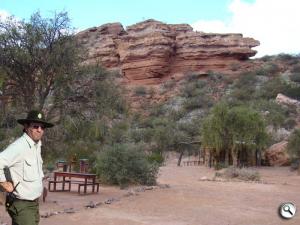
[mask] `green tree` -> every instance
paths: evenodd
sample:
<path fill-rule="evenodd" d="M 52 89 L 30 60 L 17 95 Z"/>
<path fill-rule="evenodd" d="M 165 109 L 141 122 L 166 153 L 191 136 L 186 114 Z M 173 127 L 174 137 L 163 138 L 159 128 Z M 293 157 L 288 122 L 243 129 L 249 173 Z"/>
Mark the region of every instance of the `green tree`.
<path fill-rule="evenodd" d="M 53 102 L 56 107 L 52 114 L 58 122 L 54 128 L 48 131 L 44 139 L 45 144 L 44 151 L 46 157 L 51 159 L 60 158 L 68 158 L 66 153 L 71 154 L 76 152 L 78 156 L 89 159 L 91 163 L 95 161 L 95 156 L 93 153 L 97 153 L 104 144 L 120 143 L 126 142 L 128 138 L 127 134 L 129 127 L 127 108 L 126 103 L 120 91 L 120 87 L 115 84 L 112 79 L 113 74 L 97 66 L 81 66 L 78 71 L 74 74 L 75 78 L 63 89 L 55 95 Z"/>
<path fill-rule="evenodd" d="M 226 103 L 220 103 L 212 109 L 212 113 L 207 117 L 202 126 L 202 139 L 203 145 L 209 147 L 214 150 L 216 155 L 218 156 L 223 152 L 225 164 L 228 164 L 229 160 L 229 156 L 231 156 L 233 165 L 237 167 L 239 159 L 238 156 L 247 153 L 242 151 L 254 150 L 258 151 L 266 144 L 267 136 L 265 129 L 265 125 L 263 120 L 259 113 L 245 106 L 237 106 L 230 109 Z"/>
<path fill-rule="evenodd" d="M 76 43 L 70 25 L 70 21 L 66 12 L 55 13 L 54 18 L 42 18 L 38 11 L 31 16 L 29 22 L 22 21 L 18 21 L 13 17 L 0 22 L 0 70 L 6 79 L 6 91 L 4 94 L 12 96 L 16 104 L 26 109 L 35 108 L 47 111 L 45 108 L 52 95 L 54 95 L 58 88 L 64 88 L 64 83 L 71 78 L 78 65 L 79 59 L 79 48 L 76 47 Z"/>
<path fill-rule="evenodd" d="M 267 136 L 263 119 L 257 112 L 247 107 L 243 106 L 238 106 L 240 107 L 235 107 L 230 110 L 227 117 L 226 121 L 229 132 L 230 141 L 231 147 L 231 154 L 234 166 L 238 166 L 238 155 L 241 151 L 250 150 L 261 149 L 265 143 Z"/>
<path fill-rule="evenodd" d="M 122 89 L 114 81 L 114 74 L 97 65 L 87 65 L 85 66 L 80 66 L 76 72 L 74 72 L 73 77 L 64 88 L 60 87 L 56 92 L 56 94 L 53 98 L 54 105 L 60 109 L 60 115 L 70 115 L 78 117 L 81 119 L 85 119 L 100 120 L 104 117 L 112 119 L 120 114 L 126 113 L 127 109 L 124 98 L 122 96 Z"/>
<path fill-rule="evenodd" d="M 210 115 L 203 121 L 202 128 L 202 138 L 203 146 L 209 147 L 209 148 L 214 150 L 217 155 L 219 155 L 223 150 L 225 154 L 224 162 L 226 166 L 229 165 L 229 139 L 230 141 L 229 131 L 227 125 L 227 118 L 229 109 L 228 105 L 223 102 L 222 102 L 218 104 L 212 109 L 212 110 Z"/>

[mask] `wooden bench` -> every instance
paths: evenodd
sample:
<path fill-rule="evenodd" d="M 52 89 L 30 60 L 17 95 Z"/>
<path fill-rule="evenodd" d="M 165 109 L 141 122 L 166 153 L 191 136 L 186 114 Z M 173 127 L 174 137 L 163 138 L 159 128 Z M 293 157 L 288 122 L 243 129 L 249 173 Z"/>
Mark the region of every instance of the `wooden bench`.
<path fill-rule="evenodd" d="M 55 180 L 57 181 L 53 180 L 49 180 L 48 183 L 48 188 L 49 192 L 56 191 L 70 191 L 71 189 L 71 181 L 69 180 Z M 57 183 L 61 183 L 62 184 L 62 188 L 61 190 L 57 190 L 56 185 Z M 68 189 L 65 190 L 65 186 L 66 182 L 68 185 Z M 51 184 L 53 184 L 53 190 L 51 190 Z"/>
<path fill-rule="evenodd" d="M 96 182 L 95 183 L 91 182 L 89 182 L 85 183 L 84 181 L 74 180 L 70 180 L 71 182 L 71 184 L 78 184 L 78 192 L 80 195 L 81 189 L 81 187 L 85 188 L 83 187 L 87 186 L 85 187 L 92 186 L 92 191 L 94 194 L 95 190 L 95 186 L 96 188 L 97 194 L 99 191 L 99 187 L 100 183 Z"/>
<path fill-rule="evenodd" d="M 78 183 L 78 193 L 80 194 L 81 187 L 90 186 L 92 186 L 92 191 L 94 194 L 95 190 L 95 186 L 98 194 L 99 190 L 99 185 L 101 185 L 97 182 L 93 183 L 86 183 L 88 184 L 82 183 Z"/>
<path fill-rule="evenodd" d="M 195 160 L 191 161 L 183 161 L 183 165 L 186 166 L 190 166 L 195 165 L 193 166 L 197 165 L 200 165 L 201 163 L 201 161 L 199 160 Z"/>
<path fill-rule="evenodd" d="M 58 181 L 50 180 L 48 182 L 48 188 L 49 192 L 58 191 L 71 191 L 71 184 L 78 184 L 78 192 L 80 195 L 81 189 L 82 186 L 83 188 L 88 186 L 92 186 L 92 191 L 94 194 L 95 190 L 98 194 L 99 191 L 99 189 L 100 183 L 98 182 L 93 183 L 91 182 L 86 183 L 83 181 L 73 180 L 69 180 L 61 181 L 63 180 Z M 62 185 L 62 189 L 60 190 L 58 190 L 56 185 L 57 183 L 61 183 Z M 66 182 L 68 184 L 68 188 L 66 190 L 65 187 Z M 52 185 L 50 184 L 53 184 L 53 189 L 51 189 Z M 96 187 L 96 191 L 95 189 Z"/>

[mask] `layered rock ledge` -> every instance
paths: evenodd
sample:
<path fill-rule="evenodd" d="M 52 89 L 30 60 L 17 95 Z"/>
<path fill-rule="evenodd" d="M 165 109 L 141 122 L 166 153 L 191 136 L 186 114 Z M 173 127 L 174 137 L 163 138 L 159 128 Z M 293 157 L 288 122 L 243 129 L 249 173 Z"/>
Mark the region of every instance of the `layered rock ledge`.
<path fill-rule="evenodd" d="M 167 24 L 151 19 L 129 26 L 125 30 L 120 23 L 112 23 L 88 29 L 77 34 L 78 41 L 88 50 L 88 56 L 85 63 L 99 63 L 109 69 L 119 69 L 121 73 L 128 82 L 140 82 L 144 84 L 158 84 L 176 74 L 184 74 L 192 72 L 201 73 L 211 70 L 226 70 L 228 67 L 245 60 L 257 53 L 252 48 L 259 45 L 258 41 L 251 38 L 244 38 L 242 34 L 233 33 L 221 34 L 213 33 L 195 32 L 189 24 Z"/>

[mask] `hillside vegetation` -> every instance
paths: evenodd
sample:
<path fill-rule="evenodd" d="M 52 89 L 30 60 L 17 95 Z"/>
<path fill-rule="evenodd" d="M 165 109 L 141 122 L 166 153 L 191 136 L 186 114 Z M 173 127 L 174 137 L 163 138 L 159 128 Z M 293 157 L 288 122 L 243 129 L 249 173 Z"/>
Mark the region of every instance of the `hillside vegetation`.
<path fill-rule="evenodd" d="M 44 142 L 43 149 L 45 169 L 52 170 L 57 160 L 69 161 L 82 158 L 88 158 L 93 171 L 98 173 L 103 182 L 124 185 L 131 183 L 154 184 L 159 166 L 163 164 L 165 154 L 171 150 L 179 153 L 178 165 L 180 165 L 183 155 L 197 155 L 209 165 L 217 168 L 231 166 L 269 165 L 264 156 L 264 150 L 273 144 L 292 137 L 291 143 L 298 143 L 299 109 L 295 106 L 280 105 L 275 100 L 277 94 L 281 93 L 291 98 L 300 100 L 300 56 L 286 55 L 267 56 L 260 59 L 253 59 L 253 69 L 239 70 L 239 66 L 235 64 L 235 76 L 207 70 L 207 75 L 199 77 L 191 72 L 179 83 L 171 81 L 164 85 L 164 90 L 177 89 L 176 94 L 162 102 L 155 104 L 142 104 L 139 110 L 131 110 L 126 91 L 117 81 L 119 73 L 107 71 L 99 65 L 87 65 L 80 63 L 87 52 L 78 46 L 71 31 L 68 17 L 66 13 L 57 14 L 52 20 L 42 18 L 38 13 L 33 15 L 30 21 L 17 26 L 13 21 L 1 22 L 0 43 L 1 110 L 0 114 L 1 120 L 0 136 L 2 149 L 10 142 L 21 134 L 22 130 L 15 120 L 25 116 L 27 110 L 34 108 L 43 110 L 56 126 L 48 130 Z M 300 151 L 293 145 L 289 145 L 291 161 L 300 157 Z M 148 91 L 142 86 L 135 90 L 135 94 L 143 97 Z"/>

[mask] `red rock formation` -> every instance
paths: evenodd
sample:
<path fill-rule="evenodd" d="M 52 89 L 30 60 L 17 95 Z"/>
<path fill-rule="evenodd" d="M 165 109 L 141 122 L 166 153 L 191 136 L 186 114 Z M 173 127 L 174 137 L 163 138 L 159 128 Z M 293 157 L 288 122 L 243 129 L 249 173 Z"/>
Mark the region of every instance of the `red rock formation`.
<path fill-rule="evenodd" d="M 175 33 L 171 31 L 169 26 L 160 22 L 154 21 L 146 21 L 126 28 L 129 35 L 123 36 L 116 40 L 120 57 L 121 68 L 124 76 L 130 80 L 147 80 L 154 81 L 168 75 L 170 71 L 171 61 L 175 54 L 174 48 L 175 44 Z"/>
<path fill-rule="evenodd" d="M 114 40 L 115 39 L 125 34 L 127 34 L 120 23 L 111 23 L 109 24 L 105 24 L 101 26 L 88 29 L 77 34 L 77 37 L 81 44 L 86 48 L 87 52 L 87 56 L 86 63 L 99 63 L 105 67 L 110 68 L 118 67 L 120 64 L 119 60 L 120 60 L 119 54 L 117 50 L 116 44 Z"/>
<path fill-rule="evenodd" d="M 267 160 L 271 166 L 284 166 L 289 165 L 289 156 L 287 152 L 287 146 L 288 142 L 287 141 L 284 141 L 277 143 L 268 148 L 265 153 L 265 156 Z"/>
<path fill-rule="evenodd" d="M 87 63 L 99 63 L 108 68 L 116 68 L 120 69 L 123 75 L 130 83 L 159 84 L 162 80 L 167 79 L 178 74 L 182 75 L 189 72 L 203 73 L 210 70 L 225 70 L 231 65 L 255 55 L 257 51 L 250 49 L 259 45 L 259 42 L 251 38 L 245 38 L 240 34 L 217 34 L 211 33 L 195 32 L 189 24 L 178 24 L 172 25 L 153 20 L 147 20 L 128 27 L 125 31 L 120 23 L 105 24 L 99 27 L 88 29 L 77 34 L 78 40 L 88 49 Z"/>
<path fill-rule="evenodd" d="M 184 72 L 193 71 L 197 71 L 223 69 L 227 66 L 239 60 L 246 59 L 256 54 L 256 51 L 250 49 L 258 44 L 256 40 L 247 38 L 243 38 L 241 34 L 205 34 L 207 33 L 189 31 L 185 33 L 181 33 L 176 36 L 176 56 L 173 67 L 173 71 L 180 71 Z"/>

